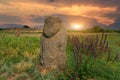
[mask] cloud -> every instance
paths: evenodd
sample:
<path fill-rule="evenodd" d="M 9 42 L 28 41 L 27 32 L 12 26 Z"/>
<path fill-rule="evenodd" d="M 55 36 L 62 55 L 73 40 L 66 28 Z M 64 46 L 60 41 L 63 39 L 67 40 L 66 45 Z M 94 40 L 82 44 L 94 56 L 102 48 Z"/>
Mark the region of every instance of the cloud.
<path fill-rule="evenodd" d="M 47 0 L 50 2 L 54 2 L 56 0 Z"/>
<path fill-rule="evenodd" d="M 31 21 L 39 24 L 43 24 L 44 22 L 45 17 L 43 16 L 33 16 L 31 20 Z"/>
<path fill-rule="evenodd" d="M 72 25 L 71 26 L 72 22 L 74 24 L 79 24 L 83 25 L 83 29 L 88 29 L 94 26 L 98 25 L 102 27 L 106 27 L 106 25 L 98 22 L 98 20 L 93 18 L 89 18 L 84 16 L 78 16 L 68 15 L 64 15 L 56 14 L 56 15 L 61 17 L 62 18 L 65 25 L 66 26 L 70 29 L 71 29 Z"/>
<path fill-rule="evenodd" d="M 39 4 L 44 3 L 45 3 L 45 4 L 49 2 L 54 2 L 56 4 L 61 4 L 65 6 L 78 5 L 86 5 L 93 6 L 106 7 L 115 6 L 119 6 L 120 7 L 119 3 L 120 5 L 120 0 L 16 0 L 18 1 L 14 0 L 2 0 L 0 1 L 1 3 L 2 4 L 10 2 L 18 2 L 31 3 L 41 3 Z"/>
<path fill-rule="evenodd" d="M 1 4 L 9 4 L 9 0 L 1 0 L 0 3 Z"/>
<path fill-rule="evenodd" d="M 0 7 L 0 15 L 7 15 L 12 17 L 10 18 L 9 16 L 7 20 L 7 17 L 3 16 L 3 18 L 1 18 L 0 23 L 4 23 L 13 22 L 13 23 L 17 22 L 22 23 L 33 25 L 36 24 L 43 24 L 44 22 L 44 18 L 45 16 L 57 14 L 65 19 L 64 21 L 66 21 L 67 25 L 70 25 L 70 22 L 80 22 L 85 25 L 102 25 L 109 26 L 115 23 L 116 23 L 116 19 L 120 16 L 120 0 L 16 0 L 1 0 Z M 14 19 L 13 21 L 11 19 Z M 19 18 L 18 20 L 16 19 Z"/>
<path fill-rule="evenodd" d="M 13 16 L 2 14 L 0 14 L 0 23 L 9 23 L 7 24 L 12 23 L 18 23 L 22 22 L 22 19 L 21 18 L 17 16 Z"/>
<path fill-rule="evenodd" d="M 113 29 L 118 30 L 119 29 L 120 31 L 120 17 L 116 19 L 114 23 L 109 26 L 110 29 Z"/>
<path fill-rule="evenodd" d="M 99 23 L 98 23 L 96 19 L 84 17 L 85 16 L 78 16 L 68 15 L 54 14 L 52 15 L 54 16 L 58 16 L 62 18 L 63 22 L 63 23 L 67 28 L 71 29 L 72 28 L 71 24 L 73 23 L 78 24 L 82 24 L 85 30 L 86 27 L 87 28 L 93 27 L 95 25 L 103 25 Z M 42 17 L 44 16 L 33 16 L 33 19 L 31 21 L 35 22 L 42 25 L 43 27 L 44 21 L 44 20 L 46 16 Z"/>

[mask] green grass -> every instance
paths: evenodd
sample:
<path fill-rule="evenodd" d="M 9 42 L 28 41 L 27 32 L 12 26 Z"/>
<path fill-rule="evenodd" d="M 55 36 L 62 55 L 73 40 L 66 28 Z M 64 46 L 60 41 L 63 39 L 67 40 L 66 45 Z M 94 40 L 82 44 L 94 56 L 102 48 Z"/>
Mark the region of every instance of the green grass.
<path fill-rule="evenodd" d="M 40 34 L 23 34 L 19 37 L 14 36 L 14 34 L 13 33 L 9 34 L 8 33 L 0 32 L 0 80 L 5 80 L 9 79 L 14 80 L 31 80 L 29 79 L 36 80 L 54 80 L 55 78 L 52 73 L 51 73 L 44 75 L 39 72 L 36 67 L 39 63 L 40 44 Z M 88 64 L 83 64 L 80 70 L 82 72 L 79 72 L 83 80 L 85 79 L 104 80 L 120 80 L 120 62 L 119 60 L 113 63 L 112 60 L 107 63 L 106 62 L 106 61 L 102 59 L 98 59 L 94 60 L 94 59 L 88 56 L 89 59 Z M 75 71 L 74 61 L 72 56 L 71 47 L 69 44 L 67 47 L 67 61 L 66 72 L 63 74 L 59 74 L 57 78 L 55 79 L 62 80 L 68 80 L 73 77 L 73 72 L 71 71 Z M 118 52 L 120 55 L 120 34 L 116 33 L 111 33 L 113 34 L 108 34 L 108 39 L 112 53 L 112 57 L 114 57 Z M 96 35 L 93 33 L 89 33 L 91 34 L 86 33 L 82 34 L 81 32 L 79 35 L 83 36 L 92 35 Z"/>

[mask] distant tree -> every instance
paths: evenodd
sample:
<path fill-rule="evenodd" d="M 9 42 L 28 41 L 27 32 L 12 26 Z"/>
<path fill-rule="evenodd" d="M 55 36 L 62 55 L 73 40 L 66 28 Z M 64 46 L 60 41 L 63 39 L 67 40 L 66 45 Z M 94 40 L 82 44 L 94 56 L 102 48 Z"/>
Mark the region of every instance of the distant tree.
<path fill-rule="evenodd" d="M 120 30 L 118 30 L 118 33 L 120 33 Z"/>
<path fill-rule="evenodd" d="M 106 30 L 104 31 L 108 33 L 116 32 L 113 30 L 108 29 Z"/>
<path fill-rule="evenodd" d="M 94 32 L 104 32 L 105 30 L 99 26 L 94 26 L 94 27 L 90 29 Z"/>
<path fill-rule="evenodd" d="M 23 28 L 30 28 L 28 25 L 24 25 Z"/>
<path fill-rule="evenodd" d="M 114 32 L 120 33 L 120 30 L 115 30 Z"/>
<path fill-rule="evenodd" d="M 4 30 L 5 29 L 1 29 L 0 27 L 0 30 Z"/>

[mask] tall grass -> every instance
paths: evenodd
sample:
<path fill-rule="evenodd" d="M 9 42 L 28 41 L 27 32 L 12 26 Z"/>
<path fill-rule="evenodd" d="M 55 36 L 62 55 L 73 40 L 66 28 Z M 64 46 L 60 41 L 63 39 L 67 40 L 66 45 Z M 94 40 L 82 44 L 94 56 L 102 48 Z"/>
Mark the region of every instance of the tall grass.
<path fill-rule="evenodd" d="M 84 33 L 83 37 L 79 36 L 70 36 L 69 39 L 67 47 L 67 61 L 65 70 L 63 71 L 66 71 L 62 74 L 58 72 L 54 72 L 54 74 L 51 72 L 45 75 L 41 74 L 39 70 L 35 67 L 39 64 L 40 42 L 40 38 L 35 36 L 34 37 L 30 36 L 20 36 L 18 37 L 13 34 L 3 33 L 4 32 L 0 33 L 0 80 L 6 80 L 10 78 L 11 78 L 11 80 L 36 80 L 77 80 L 81 79 L 82 80 L 86 79 L 103 80 L 119 80 L 120 78 L 120 71 L 119 54 L 120 50 L 119 43 L 120 38 L 119 37 L 118 38 L 119 34 L 115 35 L 114 34 L 105 36 L 106 35 L 105 33 L 102 40 L 102 36 L 98 35 L 96 36 L 92 34 L 91 33 L 92 37 L 88 36 L 87 38 L 85 34 Z M 108 57 L 109 53 L 111 55 Z M 110 52 L 110 53 L 107 52 L 111 51 Z"/>
<path fill-rule="evenodd" d="M 111 49 L 109 45 L 109 42 L 107 38 L 108 37 L 107 34 L 103 33 L 101 36 L 101 37 L 97 35 L 92 36 L 88 36 L 83 38 L 79 36 L 69 36 L 68 44 L 72 54 L 71 53 L 72 58 L 70 59 L 74 60 L 70 63 L 68 63 L 67 63 L 69 67 L 70 67 L 70 64 L 72 65 L 72 68 L 66 68 L 67 69 L 65 73 L 68 78 L 72 80 L 81 79 L 85 79 L 89 78 L 96 79 L 94 78 L 99 77 L 104 78 L 104 80 L 111 79 L 109 80 L 114 80 L 114 79 L 118 80 L 120 79 L 119 74 L 116 73 L 118 72 L 119 73 L 118 69 L 114 69 L 113 66 L 114 65 L 116 64 L 112 62 L 114 62 L 118 60 L 119 60 L 119 54 L 114 54 L 115 57 L 113 57 L 113 54 Z M 114 74 L 117 74 L 117 75 L 116 77 Z"/>

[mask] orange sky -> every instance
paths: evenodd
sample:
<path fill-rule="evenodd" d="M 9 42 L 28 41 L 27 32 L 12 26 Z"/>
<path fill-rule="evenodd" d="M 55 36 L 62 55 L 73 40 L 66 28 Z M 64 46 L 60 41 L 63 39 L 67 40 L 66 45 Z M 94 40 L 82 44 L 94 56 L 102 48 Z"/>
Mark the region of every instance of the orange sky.
<path fill-rule="evenodd" d="M 44 19 L 45 16 L 52 15 L 56 15 L 61 16 L 64 20 L 64 22 L 68 25 L 71 23 L 80 23 L 86 25 L 84 26 L 88 26 L 85 24 L 92 25 L 103 25 L 108 26 L 114 24 L 117 18 L 120 15 L 120 11 L 118 11 L 119 6 L 117 2 L 120 2 L 119 0 L 115 0 L 117 1 L 113 3 L 109 5 L 107 2 L 105 5 L 105 1 L 102 2 L 103 1 L 94 0 L 90 2 L 90 0 L 86 0 L 86 1 L 82 0 L 65 0 L 67 1 L 63 0 L 0 0 L 1 1 L 0 6 L 0 24 L 19 24 L 36 25 L 43 25 Z M 118 15 L 118 16 L 114 16 L 114 15 Z M 88 1 L 88 3 L 86 2 L 87 1 Z M 112 1 L 114 0 L 110 0 Z"/>

